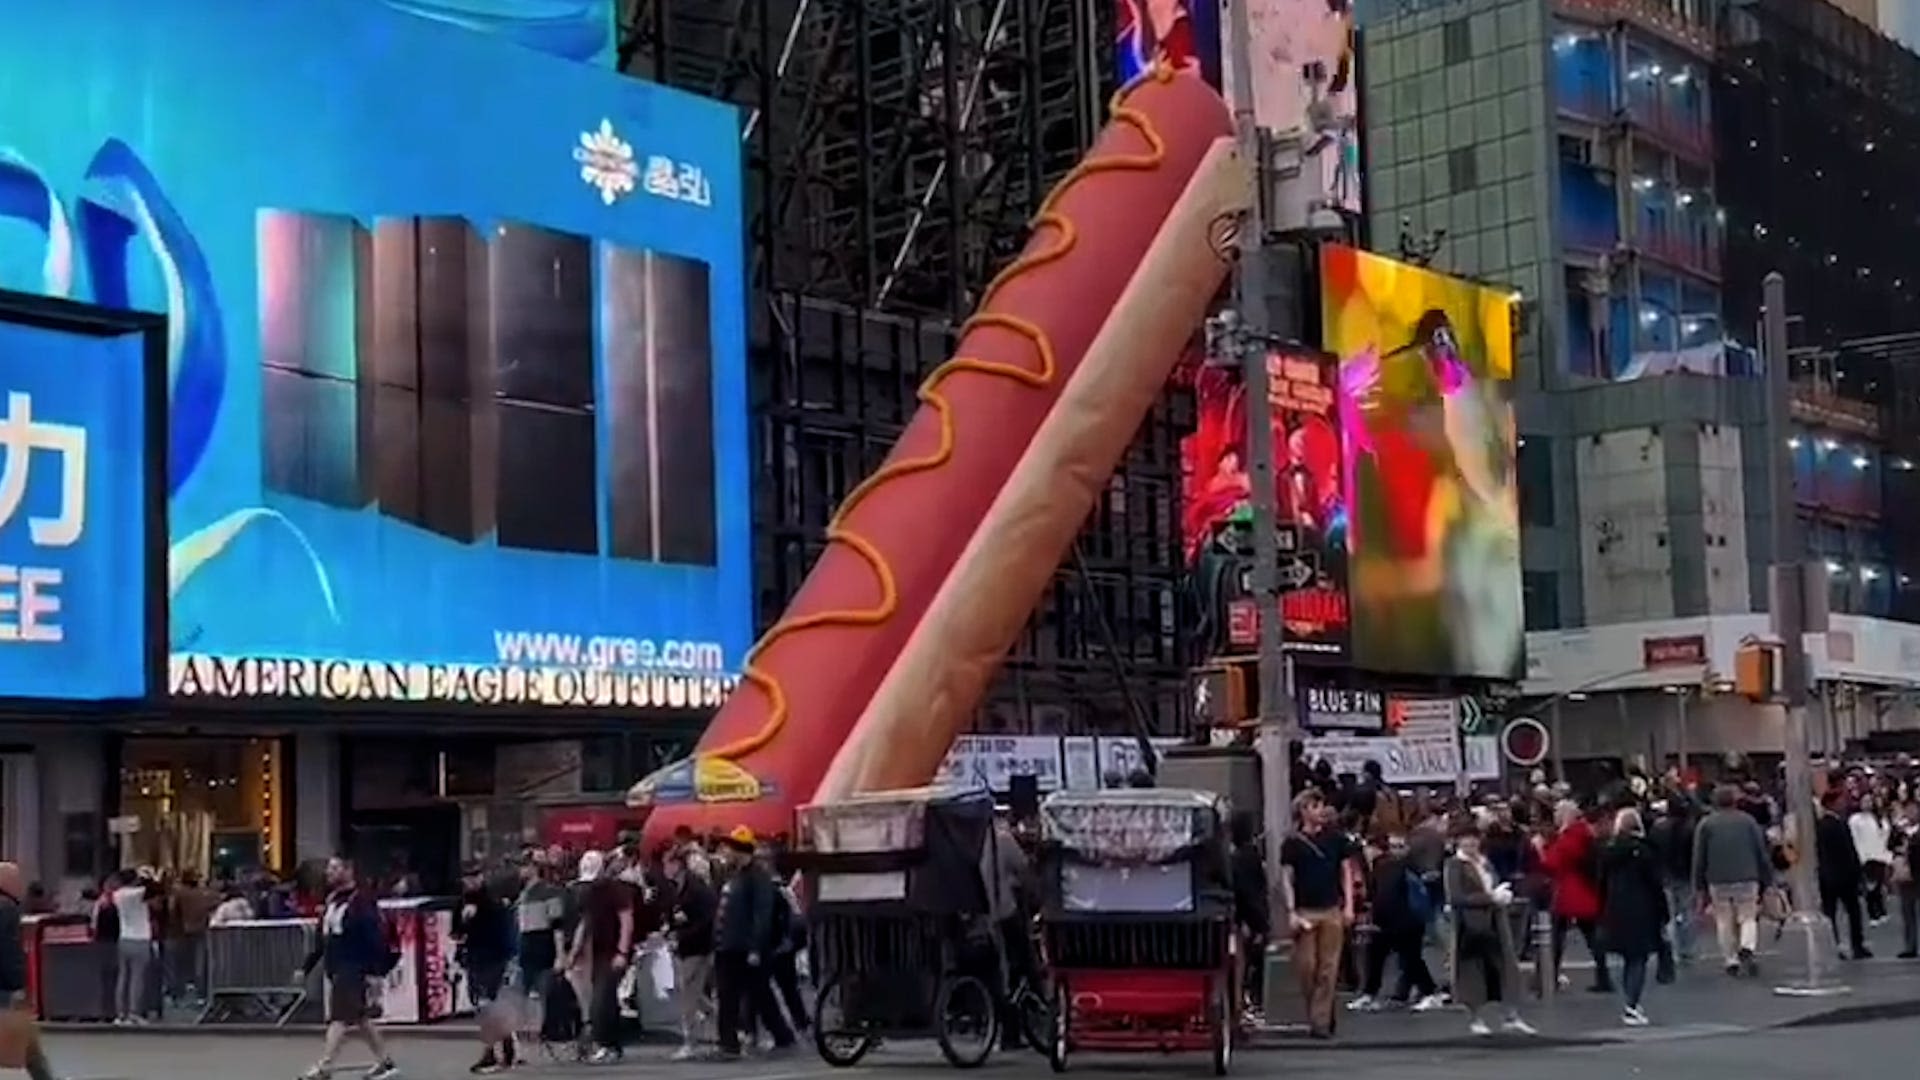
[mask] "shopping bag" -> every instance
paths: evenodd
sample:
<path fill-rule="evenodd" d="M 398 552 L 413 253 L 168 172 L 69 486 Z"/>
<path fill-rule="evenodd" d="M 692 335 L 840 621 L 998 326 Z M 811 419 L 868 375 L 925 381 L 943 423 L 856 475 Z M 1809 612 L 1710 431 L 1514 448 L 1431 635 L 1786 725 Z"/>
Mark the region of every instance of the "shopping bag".
<path fill-rule="evenodd" d="M 662 944 L 649 948 L 647 960 L 648 975 L 652 984 L 654 998 L 659 1001 L 669 1000 L 675 989 L 675 973 L 669 949 Z"/>
<path fill-rule="evenodd" d="M 22 1008 L 0 1008 L 0 1069 L 24 1069 L 31 1052 L 40 1039 L 36 1018 L 30 1012 Z"/>

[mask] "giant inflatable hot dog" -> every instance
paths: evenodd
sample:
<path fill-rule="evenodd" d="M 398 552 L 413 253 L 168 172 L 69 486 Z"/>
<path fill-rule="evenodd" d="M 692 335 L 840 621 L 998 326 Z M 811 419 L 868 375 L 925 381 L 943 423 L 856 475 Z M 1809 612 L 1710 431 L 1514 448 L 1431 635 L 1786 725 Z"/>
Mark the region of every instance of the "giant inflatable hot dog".
<path fill-rule="evenodd" d="M 748 658 L 743 683 L 714 720 L 694 757 L 644 779 L 628 794 L 631 805 L 651 807 L 646 833 L 657 841 L 683 825 L 701 832 L 745 825 L 766 834 L 789 830 L 794 806 L 853 793 L 927 783 L 968 720 L 1229 270 L 1236 223 L 1252 194 L 1248 174 L 1232 148 L 1230 118 L 1220 98 L 1197 77 L 1158 68 L 1116 96 L 1112 121 L 1083 162 L 1048 196 L 1025 251 L 990 284 L 975 315 L 963 328 L 955 357 L 932 373 L 920 390 L 921 407 L 882 467 L 849 495 L 828 530 L 830 543 L 789 607 Z"/>

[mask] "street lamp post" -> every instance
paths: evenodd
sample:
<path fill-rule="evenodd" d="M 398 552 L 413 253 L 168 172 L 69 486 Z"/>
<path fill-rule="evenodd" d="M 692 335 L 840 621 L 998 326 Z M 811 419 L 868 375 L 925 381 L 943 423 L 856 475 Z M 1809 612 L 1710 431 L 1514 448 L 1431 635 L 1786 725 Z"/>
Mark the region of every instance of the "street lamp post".
<path fill-rule="evenodd" d="M 1767 425 L 1773 556 L 1770 578 L 1770 618 L 1772 631 L 1780 643 L 1780 690 L 1782 698 L 1786 794 L 1797 855 L 1792 870 L 1793 913 L 1781 933 L 1792 936 L 1787 953 L 1799 963 L 1788 981 L 1776 987 L 1776 993 L 1799 996 L 1831 995 L 1849 992 L 1838 980 L 1837 952 L 1831 925 L 1817 907 L 1818 880 L 1812 776 L 1807 721 L 1809 670 L 1804 640 L 1808 628 L 1809 566 L 1804 560 L 1795 507 L 1791 450 L 1788 444 L 1791 401 L 1785 282 L 1780 272 L 1770 272 L 1763 281 L 1762 343 L 1768 390 Z M 1826 587 L 1823 566 L 1817 584 L 1823 597 Z"/>

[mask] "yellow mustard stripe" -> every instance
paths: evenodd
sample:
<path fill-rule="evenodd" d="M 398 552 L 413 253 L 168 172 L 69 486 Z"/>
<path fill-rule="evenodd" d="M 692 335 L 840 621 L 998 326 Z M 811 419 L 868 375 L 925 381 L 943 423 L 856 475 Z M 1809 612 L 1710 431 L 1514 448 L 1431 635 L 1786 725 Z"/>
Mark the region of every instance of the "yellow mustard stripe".
<path fill-rule="evenodd" d="M 937 367 L 920 386 L 917 399 L 939 416 L 940 432 L 937 449 L 923 456 L 895 462 L 878 470 L 848 494 L 828 528 L 827 541 L 851 548 L 871 567 L 881 593 L 878 604 L 866 609 L 833 610 L 782 620 L 768 631 L 746 660 L 742 678 L 762 690 L 770 706 L 767 720 L 757 731 L 711 751 L 705 757 L 736 761 L 765 747 L 781 732 L 788 715 L 788 701 L 779 680 L 758 666 L 757 661 L 777 640 L 822 626 L 871 627 L 887 622 L 898 608 L 898 588 L 893 571 L 874 543 L 845 524 L 855 508 L 882 486 L 901 477 L 940 468 L 951 459 L 955 441 L 952 408 L 941 387 L 953 375 L 966 372 L 1009 379 L 1038 390 L 1051 384 L 1058 368 L 1054 345 L 1039 325 L 1017 316 L 981 311 L 961 326 L 961 338 L 977 328 L 998 327 L 1031 341 L 1040 361 L 1038 368 L 957 356 Z M 978 306 L 986 309 L 999 291 L 1016 279 L 1063 258 L 1073 250 L 1078 238 L 1073 222 L 1055 209 L 1068 190 L 1090 175 L 1124 170 L 1151 171 L 1164 161 L 1166 144 L 1148 117 L 1125 102 L 1144 81 L 1167 82 L 1175 76 L 1172 67 L 1159 63 L 1115 95 L 1111 107 L 1113 120 L 1136 130 L 1149 147 L 1144 153 L 1110 155 L 1082 161 L 1054 187 L 1032 222 L 1033 230 L 1051 229 L 1055 242 L 1015 261 L 991 281 Z"/>

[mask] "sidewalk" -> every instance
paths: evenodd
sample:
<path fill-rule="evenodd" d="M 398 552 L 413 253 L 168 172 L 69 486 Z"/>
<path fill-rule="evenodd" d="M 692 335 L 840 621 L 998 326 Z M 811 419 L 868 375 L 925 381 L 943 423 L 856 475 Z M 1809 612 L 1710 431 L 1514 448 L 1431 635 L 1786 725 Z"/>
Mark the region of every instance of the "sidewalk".
<path fill-rule="evenodd" d="M 1400 1008 L 1376 1013 L 1356 1013 L 1345 1010 L 1351 995 L 1342 995 L 1336 1040 L 1314 1047 L 1371 1050 L 1444 1048 L 1472 1045 L 1519 1048 L 1642 1042 L 1770 1029 L 1842 1024 L 1920 1015 L 1920 962 L 1891 959 L 1898 948 L 1896 927 L 1882 927 L 1869 934 L 1875 959 L 1840 965 L 1848 993 L 1815 998 L 1777 995 L 1775 988 L 1789 975 L 1784 957 L 1763 948 L 1759 979 L 1726 976 L 1714 958 L 1683 966 L 1674 985 L 1649 985 L 1642 1005 L 1654 1022 L 1650 1028 L 1626 1028 L 1621 1022 L 1619 996 L 1590 993 L 1592 962 L 1583 956 L 1568 955 L 1567 973 L 1572 985 L 1544 1003 L 1536 999 L 1531 984 L 1521 1013 L 1540 1032 L 1537 1037 L 1512 1036 L 1476 1037 L 1467 1031 L 1468 1015 L 1458 1007 L 1418 1014 Z M 1263 1030 L 1252 1039 L 1255 1046 L 1305 1045 L 1305 1028 L 1283 1024 Z"/>

